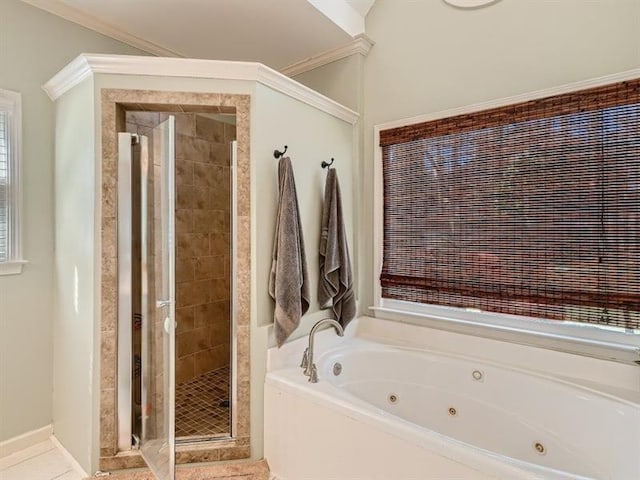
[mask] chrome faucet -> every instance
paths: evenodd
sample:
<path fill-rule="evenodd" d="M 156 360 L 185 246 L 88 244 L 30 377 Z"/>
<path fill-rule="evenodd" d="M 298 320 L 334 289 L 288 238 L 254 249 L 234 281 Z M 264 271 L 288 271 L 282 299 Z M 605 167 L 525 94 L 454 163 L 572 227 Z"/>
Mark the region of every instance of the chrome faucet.
<path fill-rule="evenodd" d="M 314 337 L 317 330 L 324 324 L 329 324 L 334 327 L 337 333 L 340 337 L 344 336 L 344 331 L 342 326 L 334 319 L 327 318 L 319 321 L 313 326 L 310 332 L 308 346 L 303 355 L 302 361 L 300 366 L 304 369 L 304 375 L 309 376 L 309 382 L 314 383 L 318 383 L 317 368 L 313 360 L 314 352 Z"/>

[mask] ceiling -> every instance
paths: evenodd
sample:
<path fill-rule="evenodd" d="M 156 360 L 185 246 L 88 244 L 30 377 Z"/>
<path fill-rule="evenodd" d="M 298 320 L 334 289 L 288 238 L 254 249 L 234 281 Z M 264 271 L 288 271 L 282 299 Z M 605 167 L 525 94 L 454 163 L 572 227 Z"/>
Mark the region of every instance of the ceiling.
<path fill-rule="evenodd" d="M 346 0 L 347 3 L 359 13 L 362 17 L 366 17 L 367 14 L 373 5 L 376 0 Z"/>
<path fill-rule="evenodd" d="M 30 4 L 157 55 L 226 60 L 257 61 L 276 69 L 282 69 L 287 66 L 320 53 L 348 44 L 355 36 L 364 33 L 364 18 L 375 0 L 107 0 L 22 0 Z"/>

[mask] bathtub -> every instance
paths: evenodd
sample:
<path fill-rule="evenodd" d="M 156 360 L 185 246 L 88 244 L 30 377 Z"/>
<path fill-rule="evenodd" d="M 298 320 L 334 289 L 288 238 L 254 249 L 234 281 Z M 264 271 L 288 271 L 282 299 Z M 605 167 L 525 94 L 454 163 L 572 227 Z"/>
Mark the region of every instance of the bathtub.
<path fill-rule="evenodd" d="M 271 349 L 265 385 L 265 456 L 277 480 L 392 480 L 455 479 L 464 480 L 497 479 L 585 479 L 640 480 L 640 396 L 633 390 L 595 387 L 449 352 L 440 352 L 396 342 L 360 336 L 356 325 L 347 337 L 339 338 L 330 330 L 317 335 L 316 361 L 320 382 L 311 385 L 297 365 L 306 345 L 306 338 L 294 341 L 281 350 Z M 410 338 L 415 327 L 408 326 L 403 334 Z"/>

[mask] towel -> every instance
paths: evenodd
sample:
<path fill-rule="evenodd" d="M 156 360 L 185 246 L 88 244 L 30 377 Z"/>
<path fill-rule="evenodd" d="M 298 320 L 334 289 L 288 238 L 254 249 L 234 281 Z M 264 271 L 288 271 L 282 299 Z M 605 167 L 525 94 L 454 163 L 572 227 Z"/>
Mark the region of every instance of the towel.
<path fill-rule="evenodd" d="M 332 307 L 336 320 L 344 327 L 354 318 L 356 311 L 356 305 L 353 287 L 353 280 L 349 250 L 343 215 L 340 187 L 335 169 L 330 168 L 327 175 L 322 216 L 320 244 L 320 276 L 318 290 L 318 297 L 321 309 Z"/>
<path fill-rule="evenodd" d="M 278 347 L 282 346 L 286 340 L 297 327 L 301 317 L 309 309 L 310 299 L 308 287 L 308 278 L 302 229 L 300 217 L 294 176 L 290 157 L 280 159 L 278 166 L 279 188 L 279 197 L 269 285 L 269 293 L 275 302 L 274 323 L 276 340 Z"/>

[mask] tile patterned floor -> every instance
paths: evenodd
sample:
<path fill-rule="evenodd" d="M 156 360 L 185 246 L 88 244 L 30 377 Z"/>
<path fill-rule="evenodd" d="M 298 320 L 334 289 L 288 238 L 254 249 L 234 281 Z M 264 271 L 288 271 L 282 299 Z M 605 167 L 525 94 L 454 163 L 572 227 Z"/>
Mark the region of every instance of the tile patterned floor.
<path fill-rule="evenodd" d="M 211 437 L 216 436 L 229 436 L 230 408 L 222 403 L 229 400 L 229 367 L 224 367 L 200 376 L 190 381 L 177 385 L 176 390 L 176 437 L 195 436 Z"/>
<path fill-rule="evenodd" d="M 49 440 L 33 445 L 33 446 L 0 459 L 0 479 L 7 480 L 81 480 L 82 476 L 73 467 L 57 447 Z"/>

